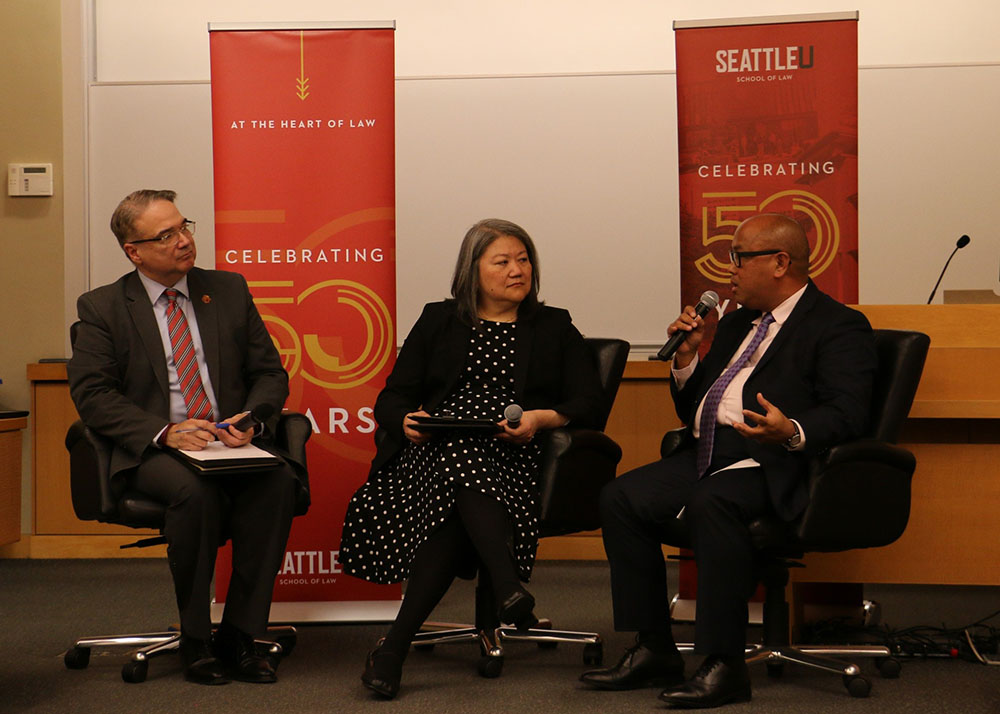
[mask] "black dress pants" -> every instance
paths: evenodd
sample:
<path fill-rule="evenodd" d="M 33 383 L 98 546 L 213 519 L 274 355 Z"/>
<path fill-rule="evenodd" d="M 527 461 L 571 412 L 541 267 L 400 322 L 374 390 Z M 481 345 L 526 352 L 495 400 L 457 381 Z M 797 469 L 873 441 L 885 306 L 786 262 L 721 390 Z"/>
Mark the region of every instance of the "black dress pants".
<path fill-rule="evenodd" d="M 167 505 L 164 532 L 183 634 L 206 640 L 211 635 L 210 591 L 218 549 L 228 536 L 233 546 L 232 573 L 225 604 L 224 621 L 255 638 L 266 631 L 275 577 L 281 565 L 294 511 L 296 478 L 291 467 L 284 463 L 268 471 L 235 475 L 200 475 L 166 453 L 152 453 L 129 478 L 133 488 Z"/>
<path fill-rule="evenodd" d="M 670 541 L 670 534 L 687 527 L 698 568 L 695 651 L 701 654 L 743 655 L 748 614 L 747 602 L 755 590 L 754 555 L 748 529 L 749 521 L 771 510 L 761 468 L 729 469 L 697 479 L 694 449 L 689 449 L 630 471 L 606 486 L 601 495 L 603 541 L 610 564 L 615 627 L 619 631 L 644 631 L 670 634 L 669 601 L 661 543 Z M 676 518 L 684 507 L 683 522 Z"/>

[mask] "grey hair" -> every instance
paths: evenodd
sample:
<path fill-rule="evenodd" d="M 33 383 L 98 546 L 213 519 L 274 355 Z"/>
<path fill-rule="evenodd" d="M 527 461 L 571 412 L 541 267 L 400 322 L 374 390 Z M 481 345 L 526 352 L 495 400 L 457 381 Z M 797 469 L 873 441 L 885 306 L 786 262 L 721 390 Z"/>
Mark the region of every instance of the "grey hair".
<path fill-rule="evenodd" d="M 110 227 L 122 247 L 133 237 L 134 223 L 148 205 L 154 201 L 163 200 L 173 203 L 176 197 L 176 191 L 168 190 L 143 189 L 134 191 L 125 197 L 117 206 L 111 217 Z"/>
<path fill-rule="evenodd" d="M 530 315 L 540 304 L 538 294 L 540 287 L 540 270 L 537 252 L 532 239 L 524 229 L 509 221 L 491 218 L 482 220 L 473 225 L 464 236 L 456 263 L 451 286 L 451 293 L 457 304 L 459 317 L 465 322 L 478 328 L 479 262 L 487 247 L 498 238 L 502 236 L 510 236 L 520 241 L 525 247 L 532 270 L 531 286 L 528 294 L 519 306 L 518 317 Z"/>

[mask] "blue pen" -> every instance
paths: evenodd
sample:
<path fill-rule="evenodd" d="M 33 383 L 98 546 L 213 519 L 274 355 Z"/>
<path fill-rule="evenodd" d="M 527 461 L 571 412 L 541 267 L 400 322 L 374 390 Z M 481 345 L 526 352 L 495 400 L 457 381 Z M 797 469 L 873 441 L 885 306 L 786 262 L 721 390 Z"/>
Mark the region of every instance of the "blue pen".
<path fill-rule="evenodd" d="M 214 424 L 215 428 L 221 429 L 228 428 L 231 424 L 224 422 L 219 422 Z M 175 433 L 186 433 L 196 431 L 201 429 L 200 427 L 196 428 L 184 429 L 176 430 Z"/>

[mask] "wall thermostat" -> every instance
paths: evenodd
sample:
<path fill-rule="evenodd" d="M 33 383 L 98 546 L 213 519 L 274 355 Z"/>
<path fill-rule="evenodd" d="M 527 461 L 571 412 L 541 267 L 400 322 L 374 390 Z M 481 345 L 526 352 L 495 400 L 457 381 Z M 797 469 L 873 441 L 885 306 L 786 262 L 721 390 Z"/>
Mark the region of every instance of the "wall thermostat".
<path fill-rule="evenodd" d="M 53 196 L 53 169 L 51 163 L 9 163 L 8 168 L 8 196 Z"/>

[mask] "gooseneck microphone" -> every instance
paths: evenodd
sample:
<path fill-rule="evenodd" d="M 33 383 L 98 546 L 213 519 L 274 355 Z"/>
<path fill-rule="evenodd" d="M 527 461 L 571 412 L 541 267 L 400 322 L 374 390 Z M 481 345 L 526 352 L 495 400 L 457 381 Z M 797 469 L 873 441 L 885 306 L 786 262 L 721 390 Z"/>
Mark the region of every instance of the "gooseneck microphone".
<path fill-rule="evenodd" d="M 686 331 L 678 330 L 670 337 L 664 346 L 660 349 L 656 355 L 656 359 L 663 361 L 670 361 L 680 346 L 686 339 L 689 333 Z M 697 315 L 702 318 L 706 315 L 719 304 L 719 295 L 714 291 L 708 290 L 703 293 L 694 309 Z"/>
<path fill-rule="evenodd" d="M 955 254 L 959 249 L 963 248 L 969 244 L 971 240 L 968 235 L 962 235 L 957 241 L 955 247 L 947 260 L 931 293 L 926 304 L 930 304 L 934 298 L 939 285 L 951 261 Z"/>
<path fill-rule="evenodd" d="M 518 404 L 511 404 L 504 409 L 503 416 L 507 421 L 507 425 L 512 429 L 516 429 L 520 426 L 520 421 L 523 415 L 523 410 Z"/>
<path fill-rule="evenodd" d="M 268 420 L 274 413 L 274 408 L 271 404 L 264 403 L 252 408 L 249 412 L 236 422 L 232 426 L 239 431 L 244 431 Z"/>

